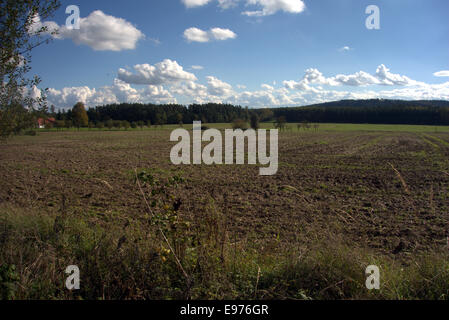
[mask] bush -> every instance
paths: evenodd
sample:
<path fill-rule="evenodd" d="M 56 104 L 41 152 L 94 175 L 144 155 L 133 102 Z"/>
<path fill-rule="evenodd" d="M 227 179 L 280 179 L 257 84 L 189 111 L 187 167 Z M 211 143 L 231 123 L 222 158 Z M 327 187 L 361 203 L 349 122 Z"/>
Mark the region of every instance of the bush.
<path fill-rule="evenodd" d="M 122 126 L 122 122 L 118 120 L 114 120 L 113 123 L 113 127 L 118 128 L 116 129 L 120 129 Z"/>
<path fill-rule="evenodd" d="M 129 126 L 131 126 L 129 122 L 125 120 L 123 121 L 122 122 L 122 127 L 126 128 L 124 129 L 127 130 L 131 127 Z"/>
<path fill-rule="evenodd" d="M 140 120 L 137 122 L 137 125 L 142 129 L 143 128 L 145 124 L 144 121 Z"/>
<path fill-rule="evenodd" d="M 30 136 L 36 136 L 37 134 L 36 130 L 32 129 L 33 130 L 28 130 L 24 132 L 25 135 Z"/>
<path fill-rule="evenodd" d="M 248 125 L 247 122 L 241 119 L 235 119 L 232 123 L 232 128 L 235 129 L 240 129 L 244 130 L 248 129 Z"/>
<path fill-rule="evenodd" d="M 106 124 L 106 126 L 110 131 L 114 126 L 114 122 L 111 120 L 107 120 L 105 126 Z"/>

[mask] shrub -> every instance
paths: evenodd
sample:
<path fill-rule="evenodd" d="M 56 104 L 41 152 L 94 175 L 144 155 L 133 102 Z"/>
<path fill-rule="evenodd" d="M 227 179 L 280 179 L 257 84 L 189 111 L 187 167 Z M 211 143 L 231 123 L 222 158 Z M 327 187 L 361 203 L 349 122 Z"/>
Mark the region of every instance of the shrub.
<path fill-rule="evenodd" d="M 137 125 L 142 129 L 143 128 L 145 124 L 144 121 L 140 120 L 137 122 Z"/>
<path fill-rule="evenodd" d="M 124 129 L 127 130 L 131 127 L 129 126 L 131 126 L 129 122 L 125 120 L 123 121 L 122 122 L 122 127 L 126 128 Z"/>
<path fill-rule="evenodd" d="M 106 127 L 110 130 L 114 127 L 114 123 L 113 120 L 107 120 L 105 126 L 106 124 Z"/>
<path fill-rule="evenodd" d="M 252 113 L 250 119 L 251 128 L 255 130 L 259 129 L 260 125 L 259 124 L 259 117 L 256 113 Z"/>
<path fill-rule="evenodd" d="M 244 130 L 248 129 L 248 125 L 247 122 L 241 119 L 235 119 L 232 123 L 232 128 L 235 129 L 240 129 Z"/>
<path fill-rule="evenodd" d="M 36 136 L 37 134 L 36 130 L 32 129 L 30 130 L 28 130 L 24 132 L 25 135 L 30 136 Z"/>
<path fill-rule="evenodd" d="M 118 120 L 114 120 L 113 123 L 113 127 L 118 128 L 116 129 L 120 129 L 122 126 L 122 122 Z"/>

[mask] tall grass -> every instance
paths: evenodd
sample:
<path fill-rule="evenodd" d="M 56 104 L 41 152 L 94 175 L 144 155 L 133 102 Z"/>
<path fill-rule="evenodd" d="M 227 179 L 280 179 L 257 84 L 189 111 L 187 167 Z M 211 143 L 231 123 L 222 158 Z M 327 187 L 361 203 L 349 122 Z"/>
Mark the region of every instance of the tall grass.
<path fill-rule="evenodd" d="M 306 242 L 309 233 L 286 245 L 275 239 L 258 242 L 242 241 L 229 231 L 226 215 L 210 197 L 206 197 L 194 215 L 183 214 L 177 205 L 176 188 L 183 188 L 183 180 L 178 176 L 158 176 L 151 172 L 138 172 L 139 183 L 149 200 L 152 216 L 142 211 L 142 219 L 136 219 L 120 225 L 111 221 L 100 221 L 73 214 L 75 210 L 61 206 L 60 210 L 50 211 L 34 208 L 0 207 L 0 293 L 2 299 L 447 299 L 449 292 L 449 256 L 447 252 L 430 252 L 410 257 L 407 261 L 396 260 L 393 256 L 379 254 L 345 241 L 343 237 L 331 234 L 317 236 L 318 241 Z M 381 290 L 368 291 L 365 286 L 365 267 L 373 264 L 379 266 L 381 273 Z M 70 291 L 65 288 L 65 267 L 76 264 L 80 270 L 81 290 Z M 166 237 L 161 236 L 161 229 Z"/>

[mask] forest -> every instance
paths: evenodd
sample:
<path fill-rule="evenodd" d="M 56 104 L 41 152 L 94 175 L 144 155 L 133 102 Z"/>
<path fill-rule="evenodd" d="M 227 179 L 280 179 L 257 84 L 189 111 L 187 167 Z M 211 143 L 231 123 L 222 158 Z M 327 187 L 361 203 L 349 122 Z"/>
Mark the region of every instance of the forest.
<path fill-rule="evenodd" d="M 129 103 L 113 104 L 88 108 L 87 113 L 89 123 L 96 124 L 111 121 L 126 121 L 130 123 L 142 123 L 156 125 L 190 123 L 195 120 L 200 120 L 204 123 L 228 123 L 238 119 L 249 121 L 252 116 L 257 115 L 258 119 L 263 122 L 272 121 L 282 118 L 287 122 L 341 123 L 399 124 L 444 125 L 449 125 L 449 101 L 434 101 L 430 100 L 416 101 L 372 99 L 373 100 L 344 100 L 301 107 L 251 109 L 247 107 L 215 103 L 183 105 L 175 104 L 165 104 L 165 105 Z M 72 110 L 62 111 L 50 113 L 58 120 L 70 121 L 73 117 Z"/>

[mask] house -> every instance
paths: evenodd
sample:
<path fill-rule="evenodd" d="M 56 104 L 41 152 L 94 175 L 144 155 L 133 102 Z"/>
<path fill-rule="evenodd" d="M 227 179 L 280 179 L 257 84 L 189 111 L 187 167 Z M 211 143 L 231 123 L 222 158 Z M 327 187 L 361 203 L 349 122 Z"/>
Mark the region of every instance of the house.
<path fill-rule="evenodd" d="M 51 117 L 49 118 L 45 118 L 47 119 L 42 118 L 38 118 L 37 121 L 37 125 L 39 129 L 43 129 L 49 126 L 52 127 L 56 121 L 55 118 Z"/>

